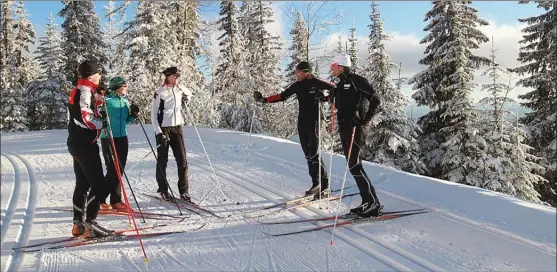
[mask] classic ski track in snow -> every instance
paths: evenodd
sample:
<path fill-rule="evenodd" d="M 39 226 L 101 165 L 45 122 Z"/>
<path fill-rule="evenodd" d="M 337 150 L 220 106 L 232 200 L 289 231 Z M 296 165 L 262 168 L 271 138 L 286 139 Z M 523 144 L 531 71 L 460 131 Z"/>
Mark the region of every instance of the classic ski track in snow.
<path fill-rule="evenodd" d="M 507 239 L 552 255 L 556 257 L 556 250 L 554 246 L 550 244 L 547 244 L 534 241 L 526 237 L 503 230 L 495 226 L 491 226 L 473 219 L 463 217 L 441 208 L 426 204 L 420 201 L 412 200 L 394 193 L 383 190 L 377 188 L 376 191 L 399 201 L 415 206 L 429 209 L 436 214 L 449 220 L 454 221 L 496 236 Z M 253 151 L 250 153 L 264 158 L 277 160 L 283 163 L 287 163 L 289 168 L 292 169 L 297 168 L 297 170 L 301 172 L 305 171 L 302 165 L 294 162 L 290 162 L 274 156 L 260 153 L 261 152 Z M 341 179 L 338 175 L 333 175 L 334 178 Z M 374 181 L 374 185 L 380 183 Z"/>
<path fill-rule="evenodd" d="M 8 182 L 2 177 L 3 182 L 2 187 L 2 193 L 8 192 L 5 187 L 8 186 L 10 187 L 10 194 L 6 197 L 8 197 L 7 205 L 4 207 L 2 207 L 1 232 L 0 237 L 0 244 L 3 243 L 6 236 L 6 232 L 9 227 L 11 221 L 13 217 L 15 211 L 17 199 L 19 194 L 19 190 L 20 182 L 16 182 L 16 177 L 19 181 L 19 172 L 16 173 L 15 167 L 11 160 L 7 156 L 2 153 L 2 161 L 7 161 L 7 163 L 2 163 L 2 170 L 9 167 L 11 170 L 12 176 Z M 10 185 L 6 185 L 10 183 Z"/>
<path fill-rule="evenodd" d="M 17 187 L 17 190 L 13 190 L 13 205 L 9 207 L 10 211 L 10 216 L 8 222 L 2 222 L 3 231 L 2 236 L 2 249 L 11 251 L 9 257 L 8 255 L 4 266 L 7 271 L 19 271 L 24 257 L 21 253 L 9 250 L 12 248 L 4 245 L 8 230 L 11 226 L 12 231 L 16 231 L 16 237 L 13 242 L 18 246 L 26 245 L 29 239 L 33 223 L 37 196 L 37 183 L 34 170 L 31 164 L 22 156 L 12 153 L 8 154 L 4 154 L 13 166 L 14 172 L 14 187 Z M 16 212 L 21 219 L 15 219 L 21 222 L 21 226 L 14 226 L 14 219 Z M 28 173 L 26 177 L 22 177 L 22 168 Z M 19 198 L 27 200 L 22 204 Z M 19 206 L 20 212 L 17 211 L 16 206 Z M 22 190 L 22 187 L 27 189 Z"/>
<path fill-rule="evenodd" d="M 359 249 L 393 269 L 398 271 L 405 270 L 403 271 L 415 270 L 416 268 L 412 269 L 383 254 L 371 246 L 366 246 L 362 244 L 342 233 L 339 232 L 335 235 L 354 247 Z M 248 186 L 243 187 L 249 190 L 276 203 L 281 202 L 272 196 L 273 195 L 279 196 L 284 199 L 290 199 L 293 197 L 281 193 L 273 192 L 273 189 L 261 184 L 256 184 L 246 179 L 244 181 L 244 185 L 252 185 Z M 233 179 L 240 179 L 242 176 L 220 166 L 213 166 L 220 171 L 218 171 L 217 175 L 233 183 L 238 183 Z M 413 262 L 422 267 L 436 267 L 435 265 L 428 262 L 416 256 L 412 256 L 411 258 L 418 262 Z M 393 251 L 409 261 L 413 261 L 405 257 L 404 253 Z M 271 195 L 261 190 L 254 189 L 252 186 L 258 187 L 273 194 Z M 310 218 L 307 216 L 303 216 L 298 212 L 293 212 L 297 215 L 303 218 Z M 315 210 L 312 211 L 323 216 L 325 213 Z M 189 159 L 192 161 L 196 161 L 199 163 L 203 163 L 195 159 Z M 196 165 L 199 167 L 205 168 L 205 166 Z M 206 170 L 210 170 L 207 166 Z"/>

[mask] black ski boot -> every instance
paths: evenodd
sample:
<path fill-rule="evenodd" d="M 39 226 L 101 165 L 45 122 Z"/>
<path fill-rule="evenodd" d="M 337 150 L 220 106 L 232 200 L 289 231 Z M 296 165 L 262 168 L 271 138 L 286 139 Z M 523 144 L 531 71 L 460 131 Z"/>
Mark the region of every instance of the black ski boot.
<path fill-rule="evenodd" d="M 313 186 L 312 186 L 309 190 L 305 192 L 305 196 L 308 197 L 317 195 L 319 192 L 319 185 L 315 185 Z"/>
<path fill-rule="evenodd" d="M 85 226 L 84 237 L 89 238 L 93 238 L 104 237 L 113 236 L 115 232 L 113 230 L 109 230 L 105 228 L 100 226 L 96 221 L 97 220 L 90 220 L 92 221 L 87 221 L 83 224 L 84 228 Z"/>
<path fill-rule="evenodd" d="M 316 194 L 315 194 L 313 199 L 314 201 L 317 200 L 331 197 L 331 192 L 329 188 L 324 188 L 320 193 Z"/>
<path fill-rule="evenodd" d="M 167 190 L 166 192 L 161 192 L 160 195 L 161 199 L 165 200 L 163 201 L 168 201 L 174 203 L 176 203 L 176 199 L 169 194 Z"/>
<path fill-rule="evenodd" d="M 365 202 L 356 208 L 354 213 L 358 216 L 363 218 L 376 217 L 380 215 L 381 215 L 381 211 L 383 207 L 379 202 Z"/>

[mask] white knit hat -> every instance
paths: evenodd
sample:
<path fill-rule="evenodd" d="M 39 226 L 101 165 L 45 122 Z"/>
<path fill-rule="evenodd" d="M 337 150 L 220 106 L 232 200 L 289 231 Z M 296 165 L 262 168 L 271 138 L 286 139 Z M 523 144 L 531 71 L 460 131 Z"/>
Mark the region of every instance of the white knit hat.
<path fill-rule="evenodd" d="M 351 60 L 349 55 L 342 53 L 337 53 L 334 58 L 332 63 L 336 63 L 338 65 L 346 67 L 351 67 Z"/>

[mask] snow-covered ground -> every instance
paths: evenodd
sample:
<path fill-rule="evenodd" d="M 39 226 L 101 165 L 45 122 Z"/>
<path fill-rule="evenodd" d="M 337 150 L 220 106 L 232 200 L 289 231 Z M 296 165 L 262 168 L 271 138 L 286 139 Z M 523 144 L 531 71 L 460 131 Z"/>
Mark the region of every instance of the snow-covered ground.
<path fill-rule="evenodd" d="M 200 129 L 200 134 L 216 173 L 215 177 L 194 128 L 184 128 L 190 175 L 190 192 L 194 200 L 224 216 L 232 215 L 225 219 L 192 215 L 184 221 L 150 231 L 191 230 L 207 222 L 201 230 L 143 239 L 149 262 L 145 262 L 138 240 L 102 243 L 66 249 L 48 250 L 31 253 L 15 253 L 10 248 L 70 236 L 72 215 L 54 208 L 71 209 L 74 180 L 72 161 L 65 144 L 67 135 L 65 130 L 2 134 L 1 239 L 1 271 L 340 271 L 492 271 L 556 271 L 556 210 L 489 191 L 414 175 L 368 163 L 364 166 L 373 180 L 385 211 L 429 207 L 429 213 L 380 222 L 336 228 L 332 246 L 330 230 L 280 237 L 268 236 L 262 232 L 276 233 L 312 227 L 312 223 L 281 225 L 263 225 L 252 219 L 245 219 L 239 212 L 280 202 L 302 194 L 310 185 L 305 159 L 298 144 L 288 140 L 259 135 L 252 135 L 244 172 L 244 156 L 249 134 L 217 129 Z M 130 128 L 130 148 L 127 173 L 142 210 L 178 214 L 177 208 L 143 196 L 140 192 L 155 192 L 157 188 L 155 178 L 155 161 L 148 145 L 140 126 L 135 125 Z M 342 212 L 360 203 L 359 196 L 343 199 L 343 205 L 337 207 L 337 202 L 330 202 L 329 209 L 320 209 L 318 205 L 257 218 L 266 221 L 314 217 L 334 213 L 340 208 Z M 332 189 L 340 188 L 345 169 L 345 157 L 334 155 Z M 127 217 L 99 215 L 99 223 L 117 230 L 130 228 Z M 175 192 L 177 179 L 175 162 L 170 154 L 168 170 L 169 180 Z M 172 221 L 146 219 L 146 224 L 136 217 L 139 227 Z M 345 186 L 354 186 L 347 191 L 353 192 L 356 187 L 349 173 Z M 151 125 L 145 125 L 150 141 L 155 143 Z M 329 170 L 329 154 L 322 156 Z"/>

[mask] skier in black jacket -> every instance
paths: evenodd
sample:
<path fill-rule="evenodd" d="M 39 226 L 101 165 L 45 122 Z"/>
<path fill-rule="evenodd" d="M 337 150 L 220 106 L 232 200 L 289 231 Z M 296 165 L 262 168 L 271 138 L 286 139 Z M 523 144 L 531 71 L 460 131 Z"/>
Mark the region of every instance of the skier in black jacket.
<path fill-rule="evenodd" d="M 100 227 L 96 221 L 99 208 L 99 201 L 102 195 L 105 195 L 104 174 L 102 163 L 99 153 L 99 148 L 97 141 L 101 133 L 101 129 L 106 128 L 106 120 L 101 115 L 99 108 L 103 100 L 101 95 L 96 93 L 101 76 L 102 67 L 95 62 L 85 61 L 79 65 L 78 70 L 81 78 L 77 81 L 77 86 L 71 91 L 68 102 L 69 112 L 68 134 L 67 142 L 68 150 L 73 159 L 74 172 L 76 176 L 76 185 L 73 197 L 73 209 L 74 213 L 72 233 L 73 236 L 98 237 L 111 235 L 113 231 Z M 83 223 L 83 215 L 86 208 L 86 219 Z"/>
<path fill-rule="evenodd" d="M 363 167 L 360 156 L 360 151 L 365 145 L 365 141 L 368 131 L 368 124 L 374 116 L 379 111 L 380 102 L 375 91 L 366 78 L 360 76 L 350 71 L 351 63 L 350 56 L 343 54 L 337 54 L 334 59 L 331 68 L 333 75 L 340 79 L 333 94 L 337 111 L 337 116 L 341 141 L 343 149 L 348 161 L 350 171 L 354 178 L 359 189 L 362 200 L 362 204 L 355 208 L 349 211 L 362 217 L 378 216 L 382 207 L 369 178 Z"/>
<path fill-rule="evenodd" d="M 307 161 L 309 173 L 312 179 L 312 187 L 304 194 L 307 196 L 314 196 L 314 199 L 322 198 L 330 196 L 329 182 L 323 162 L 318 160 L 318 101 L 315 97 L 322 93 L 321 90 L 334 90 L 335 85 L 318 78 L 311 74 L 311 67 L 308 62 L 303 61 L 296 65 L 296 71 L 297 81 L 289 85 L 283 92 L 264 98 L 260 92 L 254 92 L 254 99 L 259 102 L 264 103 L 274 103 L 284 101 L 295 94 L 299 102 L 298 124 L 297 124 L 300 143 Z M 321 171 L 321 181 L 319 181 L 319 171 Z"/>

